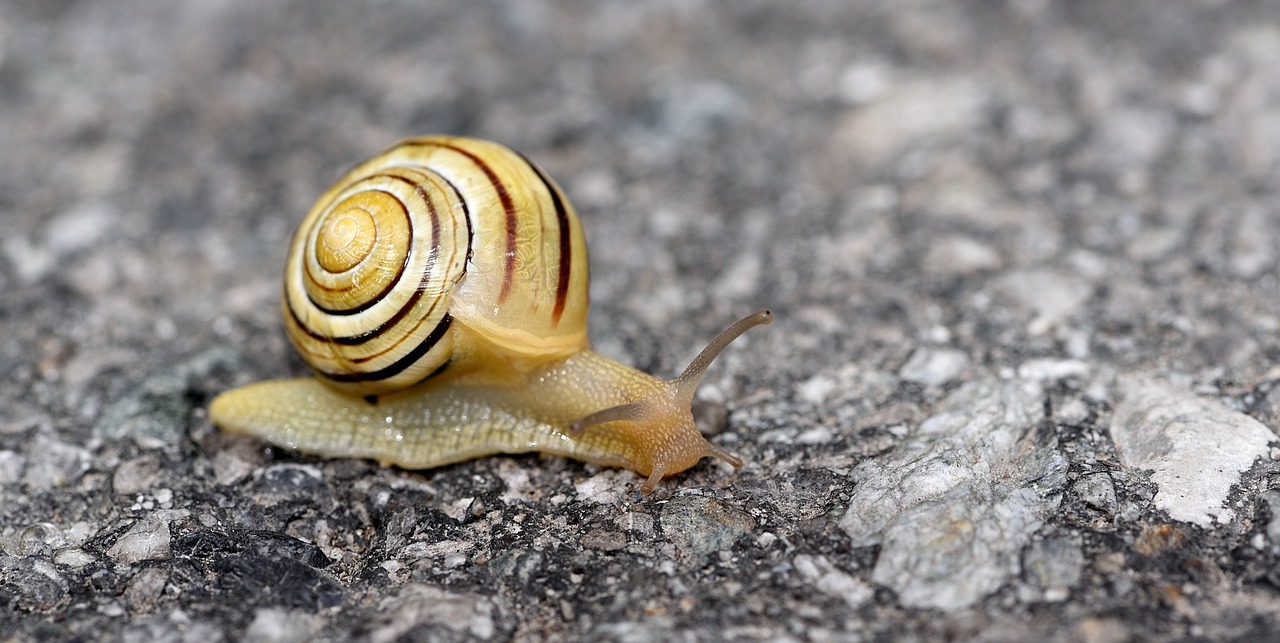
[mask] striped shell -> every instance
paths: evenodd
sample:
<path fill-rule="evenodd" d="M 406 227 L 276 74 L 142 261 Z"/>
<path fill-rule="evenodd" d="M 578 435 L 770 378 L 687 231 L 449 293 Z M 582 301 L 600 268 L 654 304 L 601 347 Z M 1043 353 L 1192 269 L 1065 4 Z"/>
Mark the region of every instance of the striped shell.
<path fill-rule="evenodd" d="M 424 380 L 445 367 L 510 367 L 510 361 L 493 365 L 495 354 L 540 361 L 564 357 L 585 349 L 588 275 L 586 247 L 578 217 L 556 184 L 526 158 L 496 143 L 457 137 L 428 137 L 408 140 L 354 167 L 319 199 L 296 232 L 286 261 L 284 309 L 286 332 L 299 353 L 323 380 L 336 388 L 360 395 L 377 395 L 397 391 Z"/>

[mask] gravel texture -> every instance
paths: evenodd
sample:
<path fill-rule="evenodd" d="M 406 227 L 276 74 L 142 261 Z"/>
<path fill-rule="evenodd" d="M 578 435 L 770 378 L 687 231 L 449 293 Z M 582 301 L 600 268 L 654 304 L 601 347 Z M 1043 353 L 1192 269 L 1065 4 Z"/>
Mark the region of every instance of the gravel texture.
<path fill-rule="evenodd" d="M 732 2 L 186 2 L 19 0 L 0 3 L 0 624 L 0 641 L 99 639 L 130 641 L 473 640 L 1155 640 L 1275 638 L 1280 630 L 1280 280 L 1280 9 L 1274 1 Z M 315 197 L 346 167 L 403 137 L 432 132 L 491 137 L 524 152 L 559 180 L 580 211 L 592 250 L 592 339 L 600 353 L 669 377 L 727 322 L 767 304 L 778 321 L 736 343 L 704 382 L 697 404 L 713 441 L 748 461 L 740 472 L 709 460 L 640 497 L 640 476 L 545 456 L 494 457 L 423 472 L 300 456 L 215 430 L 204 411 L 214 393 L 251 381 L 305 372 L 279 328 L 279 271 L 290 232 Z"/>

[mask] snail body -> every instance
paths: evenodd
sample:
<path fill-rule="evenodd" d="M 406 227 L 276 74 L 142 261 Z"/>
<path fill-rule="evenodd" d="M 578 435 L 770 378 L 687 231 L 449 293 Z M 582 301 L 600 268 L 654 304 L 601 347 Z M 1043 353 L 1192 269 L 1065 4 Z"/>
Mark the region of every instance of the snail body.
<path fill-rule="evenodd" d="M 588 271 L 586 245 L 578 217 L 558 186 L 529 160 L 496 143 L 457 137 L 426 137 L 407 140 L 357 165 L 320 197 L 295 234 L 286 265 L 283 315 L 287 336 L 317 377 L 261 382 L 220 394 L 209 406 L 212 421 L 227 430 L 254 435 L 282 447 L 325 456 L 370 458 L 412 469 L 428 468 L 497 453 L 543 452 L 635 471 L 648 478 L 641 489 L 647 495 L 662 477 L 685 470 L 709 455 L 741 467 L 740 460 L 708 442 L 696 429 L 690 409 L 697 383 L 716 355 L 747 328 L 772 321 L 767 310 L 738 321 L 713 341 L 679 378 L 666 382 L 592 352 L 586 333 Z"/>

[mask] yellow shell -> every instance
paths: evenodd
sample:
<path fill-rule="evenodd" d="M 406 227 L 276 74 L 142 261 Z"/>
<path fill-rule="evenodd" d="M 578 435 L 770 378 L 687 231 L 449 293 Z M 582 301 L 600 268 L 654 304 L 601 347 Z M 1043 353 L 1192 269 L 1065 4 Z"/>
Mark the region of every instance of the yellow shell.
<path fill-rule="evenodd" d="M 284 313 L 287 334 L 300 354 L 327 383 L 357 395 L 384 394 L 421 382 L 446 364 L 464 373 L 497 352 L 519 359 L 542 361 L 578 352 L 587 346 L 588 275 L 586 245 L 578 217 L 558 186 L 527 159 L 497 143 L 457 137 L 425 137 L 405 141 L 354 167 L 320 198 L 295 233 L 286 266 Z"/>

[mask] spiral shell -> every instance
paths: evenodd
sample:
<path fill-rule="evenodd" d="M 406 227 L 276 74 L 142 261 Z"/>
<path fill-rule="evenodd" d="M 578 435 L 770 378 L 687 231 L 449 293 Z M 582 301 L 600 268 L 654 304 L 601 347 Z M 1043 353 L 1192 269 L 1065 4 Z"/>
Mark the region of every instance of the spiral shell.
<path fill-rule="evenodd" d="M 718 354 L 747 329 L 772 322 L 772 312 L 763 309 L 725 328 L 674 380 L 664 381 L 591 351 L 586 334 L 588 272 L 586 247 L 579 220 L 558 187 L 528 160 L 498 144 L 464 138 L 432 136 L 405 141 L 353 168 L 318 200 L 293 237 L 285 274 L 284 320 L 289 338 L 318 376 L 258 382 L 219 394 L 209 404 L 209 418 L 225 430 L 257 436 L 281 447 L 328 456 L 369 458 L 410 468 L 430 468 L 495 453 L 544 452 L 607 466 L 623 466 L 647 477 L 640 492 L 648 494 L 664 476 L 683 471 L 709 455 L 740 468 L 742 461 L 701 436 L 690 411 L 698 384 Z"/>
<path fill-rule="evenodd" d="M 587 346 L 586 326 L 588 273 L 585 241 L 577 215 L 556 184 L 524 157 L 496 143 L 456 137 L 429 137 L 407 140 L 353 168 L 320 198 L 297 230 L 287 258 L 283 307 L 287 334 L 303 359 L 331 386 L 359 395 L 377 395 L 410 387 L 442 369 L 498 351 L 513 358 L 549 359 L 574 354 Z"/>

